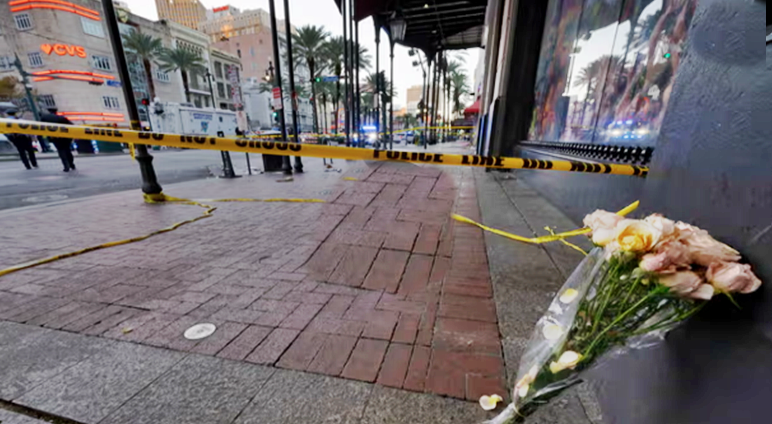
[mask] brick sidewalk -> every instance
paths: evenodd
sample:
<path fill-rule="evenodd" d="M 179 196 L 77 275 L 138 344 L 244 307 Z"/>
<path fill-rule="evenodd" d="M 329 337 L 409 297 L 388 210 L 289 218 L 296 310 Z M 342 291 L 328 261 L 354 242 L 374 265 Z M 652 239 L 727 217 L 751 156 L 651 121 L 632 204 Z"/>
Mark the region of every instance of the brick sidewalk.
<path fill-rule="evenodd" d="M 504 367 L 482 230 L 449 221 L 451 211 L 477 220 L 480 216 L 471 168 L 434 168 L 407 164 L 351 162 L 343 165 L 345 174 L 319 172 L 296 176 L 293 183 L 273 183 L 267 175 L 236 181 L 216 180 L 176 185 L 167 194 L 183 197 L 284 197 L 325 198 L 330 203 L 219 203 L 215 216 L 143 242 L 106 249 L 0 277 L 0 319 L 244 361 L 371 382 L 404 389 L 476 400 L 481 394 L 504 393 Z M 0 267 L 80 246 L 136 235 L 200 213 L 198 208 L 180 205 L 143 205 L 134 194 L 108 202 L 83 201 L 35 209 L 13 234 L 4 234 Z M 65 225 L 50 231 L 43 222 L 80 211 L 91 202 L 98 210 L 89 226 L 101 231 L 74 232 L 80 224 Z M 198 322 L 214 322 L 218 328 L 214 335 L 199 342 L 182 338 L 184 329 Z M 357 181 L 343 180 L 342 175 L 357 177 Z"/>

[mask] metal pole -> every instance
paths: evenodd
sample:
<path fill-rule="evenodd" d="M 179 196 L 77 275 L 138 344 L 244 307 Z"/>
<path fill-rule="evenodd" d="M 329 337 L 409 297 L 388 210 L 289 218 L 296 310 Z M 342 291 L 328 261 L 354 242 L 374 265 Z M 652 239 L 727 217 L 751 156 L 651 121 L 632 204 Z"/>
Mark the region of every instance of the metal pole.
<path fill-rule="evenodd" d="M 294 142 L 298 144 L 298 127 L 297 94 L 295 90 L 294 75 L 294 65 L 292 47 L 292 38 L 290 18 L 289 0 L 284 0 L 285 18 L 285 29 L 287 40 L 287 50 L 289 78 L 289 86 L 291 94 L 291 100 Z M 294 156 L 294 170 L 299 173 L 303 173 L 303 165 L 300 156 Z M 312 117 L 313 121 L 314 134 L 318 132 L 318 126 L 314 119 L 319 115 L 314 113 Z M 314 91 L 312 105 L 316 110 L 316 97 Z M 313 83 L 314 75 L 310 75 L 313 92 Z"/>
<path fill-rule="evenodd" d="M 221 156 L 223 163 L 223 178 L 236 178 L 235 173 L 232 166 L 232 161 L 231 163 L 229 152 L 225 151 L 221 151 Z M 212 106 L 216 111 L 216 103 L 212 84 L 212 80 L 214 77 L 208 69 L 205 75 L 208 82 L 210 94 L 212 102 Z M 224 137 L 224 133 L 218 131 L 218 137 Z"/>
<path fill-rule="evenodd" d="M 282 89 L 281 76 L 281 62 L 277 29 L 275 8 L 275 4 L 274 0 L 269 0 L 269 4 L 270 14 L 274 61 L 276 62 L 274 78 L 274 86 Z M 284 142 L 288 141 L 284 110 L 283 92 L 280 97 L 281 105 L 280 114 L 279 112 L 282 138 Z M 292 168 L 290 164 L 289 156 L 282 156 L 282 172 L 287 175 L 292 175 Z"/>
<path fill-rule="evenodd" d="M 376 118 L 375 122 L 376 130 L 376 139 L 379 145 L 380 143 L 381 124 L 380 117 L 381 107 L 380 109 L 381 101 L 380 73 L 379 60 L 380 28 L 374 18 L 376 52 L 375 53 L 376 64 L 375 75 L 375 85 L 376 83 L 374 98 L 374 104 L 376 112 Z"/>
<path fill-rule="evenodd" d="M 390 107 L 389 130 L 389 142 L 390 146 L 389 149 L 393 151 L 393 136 L 394 132 L 393 123 L 394 113 L 393 109 L 394 89 L 394 41 L 390 38 L 390 80 L 391 84 L 389 88 L 390 92 Z"/>
<path fill-rule="evenodd" d="M 349 116 L 350 112 L 349 103 L 350 78 L 349 77 L 349 63 L 348 59 L 349 55 L 348 32 L 348 22 L 347 7 L 348 0 L 342 0 L 341 5 L 341 11 L 343 19 L 343 34 L 344 56 L 344 76 L 345 82 L 344 86 L 345 90 L 343 106 L 344 106 L 344 116 L 345 120 L 344 125 L 344 129 L 346 137 L 346 147 L 351 147 L 351 142 L 349 128 L 350 120 Z"/>
<path fill-rule="evenodd" d="M 37 106 L 31 91 L 28 78 L 29 74 L 23 69 L 23 66 L 17 54 L 15 54 L 15 58 L 14 65 L 22 78 L 21 82 L 24 87 L 26 99 L 33 114 L 34 119 L 37 121 L 41 121 L 39 110 L 38 112 Z M 47 144 L 44 137 L 38 137 L 38 138 L 42 152 L 51 151 Z"/>
<path fill-rule="evenodd" d="M 352 17 L 354 21 L 354 35 L 353 50 L 355 61 L 354 66 L 355 70 L 356 86 L 355 106 L 356 114 L 356 132 L 360 140 L 362 136 L 361 131 L 362 130 L 361 119 L 361 102 L 360 79 L 360 63 L 359 40 L 359 35 L 358 22 L 355 17 L 355 2 L 352 2 Z"/>
<path fill-rule="evenodd" d="M 115 10 L 112 0 L 102 0 L 102 4 L 105 16 L 104 19 L 106 23 L 122 87 L 132 129 L 136 130 L 140 130 L 140 123 L 138 111 L 134 97 L 129 71 L 127 65 L 120 32 L 116 18 Z M 153 157 L 148 153 L 147 148 L 144 144 L 135 144 L 135 158 L 139 164 L 142 178 L 142 191 L 146 194 L 161 194 L 162 188 L 158 182 L 156 176 L 152 163 Z"/>
<path fill-rule="evenodd" d="M 427 68 L 428 70 L 426 78 L 425 116 L 425 120 L 424 123 L 425 127 L 424 136 L 424 147 L 426 150 L 428 143 L 429 132 L 430 112 L 430 106 L 429 101 L 430 87 L 432 71 L 433 58 L 427 58 Z"/>

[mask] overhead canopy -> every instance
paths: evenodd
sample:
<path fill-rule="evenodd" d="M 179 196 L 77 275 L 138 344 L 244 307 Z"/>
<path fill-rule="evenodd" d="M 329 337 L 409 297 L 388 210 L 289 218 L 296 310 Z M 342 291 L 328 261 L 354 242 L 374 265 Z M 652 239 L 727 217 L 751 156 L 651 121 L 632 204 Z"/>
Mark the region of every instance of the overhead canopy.
<path fill-rule="evenodd" d="M 394 20 L 403 19 L 406 25 L 404 40 L 397 40 L 398 44 L 420 49 L 431 56 L 437 50 L 461 49 L 481 46 L 483 28 L 487 4 L 486 0 L 353 0 L 354 4 L 355 16 L 358 21 L 372 16 L 378 25 L 391 34 L 390 22 Z M 334 0 L 340 9 L 341 0 Z"/>
<path fill-rule="evenodd" d="M 480 108 L 480 99 L 478 98 L 472 105 L 464 109 L 464 115 L 466 115 L 479 114 Z"/>

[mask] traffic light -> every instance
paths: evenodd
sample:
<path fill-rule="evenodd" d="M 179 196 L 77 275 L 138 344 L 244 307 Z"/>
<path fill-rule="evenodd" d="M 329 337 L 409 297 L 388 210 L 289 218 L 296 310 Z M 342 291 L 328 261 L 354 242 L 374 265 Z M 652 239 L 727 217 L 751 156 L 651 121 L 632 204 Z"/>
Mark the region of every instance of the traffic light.
<path fill-rule="evenodd" d="M 663 58 L 668 59 L 671 57 L 671 53 L 665 53 L 663 56 Z"/>
<path fill-rule="evenodd" d="M 141 104 L 146 107 L 150 105 L 150 100 L 147 98 L 142 98 L 141 100 Z"/>
<path fill-rule="evenodd" d="M 278 123 L 279 121 L 279 113 L 276 111 L 275 110 L 272 114 L 274 122 Z"/>
<path fill-rule="evenodd" d="M 322 78 L 320 77 L 315 77 L 314 81 L 318 83 L 322 82 Z"/>

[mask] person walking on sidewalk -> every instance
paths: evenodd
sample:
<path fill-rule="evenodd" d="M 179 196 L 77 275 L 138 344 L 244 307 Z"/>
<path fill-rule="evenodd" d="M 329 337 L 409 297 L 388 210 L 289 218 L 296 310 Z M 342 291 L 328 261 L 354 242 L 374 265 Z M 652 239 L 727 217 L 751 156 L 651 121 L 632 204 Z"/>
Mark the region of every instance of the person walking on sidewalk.
<path fill-rule="evenodd" d="M 68 173 L 70 169 L 75 170 L 74 158 L 72 152 L 72 139 L 68 138 L 50 137 L 50 139 L 55 146 L 64 167 L 63 171 Z M 71 121 L 65 117 L 57 114 L 57 108 L 49 108 L 48 113 L 41 116 L 41 121 L 44 122 L 54 123 L 68 125 L 74 125 Z"/>
<path fill-rule="evenodd" d="M 7 136 L 8 140 L 15 146 L 19 154 L 20 158 L 26 169 L 38 168 L 37 162 L 31 136 L 27 134 L 9 133 Z M 9 119 L 18 119 L 16 110 L 11 109 L 5 112 Z"/>

